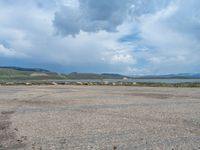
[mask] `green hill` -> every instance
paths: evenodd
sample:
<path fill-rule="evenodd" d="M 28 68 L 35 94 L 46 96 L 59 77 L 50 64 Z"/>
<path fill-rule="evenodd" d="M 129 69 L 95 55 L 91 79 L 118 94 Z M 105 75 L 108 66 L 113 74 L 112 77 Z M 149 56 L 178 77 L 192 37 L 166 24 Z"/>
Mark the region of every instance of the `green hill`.
<path fill-rule="evenodd" d="M 129 78 L 129 77 L 117 74 L 103 74 L 87 73 L 79 73 L 73 72 L 75 73 L 71 73 L 66 76 L 70 79 L 118 79 Z"/>
<path fill-rule="evenodd" d="M 66 77 L 65 75 L 61 75 L 57 73 L 48 71 L 49 70 L 35 69 L 18 68 L 16 67 L 0 67 L 0 78 L 1 82 L 3 80 L 40 80 L 57 79 L 66 79 Z"/>
<path fill-rule="evenodd" d="M 76 73 L 76 72 L 68 74 L 59 74 L 55 72 L 52 72 L 47 70 L 35 68 L 28 68 L 10 67 L 0 67 L 0 79 L 1 81 L 14 80 L 53 80 L 60 80 L 69 79 L 73 80 L 88 79 L 120 79 L 127 78 L 129 77 L 117 74 L 104 74 L 86 73 Z"/>
<path fill-rule="evenodd" d="M 61 74 L 47 70 L 36 68 L 29 68 L 11 67 L 0 67 L 0 81 L 9 81 L 14 80 L 18 81 L 25 80 L 64 80 L 68 79 L 75 80 L 80 80 L 105 79 L 125 79 L 123 78 L 132 79 L 175 79 L 173 78 L 182 79 L 198 79 L 200 78 L 200 74 L 177 74 L 163 75 L 135 76 L 130 77 L 118 74 L 110 74 L 106 73 L 102 74 L 90 73 L 79 73 L 75 72 L 68 74 Z"/>

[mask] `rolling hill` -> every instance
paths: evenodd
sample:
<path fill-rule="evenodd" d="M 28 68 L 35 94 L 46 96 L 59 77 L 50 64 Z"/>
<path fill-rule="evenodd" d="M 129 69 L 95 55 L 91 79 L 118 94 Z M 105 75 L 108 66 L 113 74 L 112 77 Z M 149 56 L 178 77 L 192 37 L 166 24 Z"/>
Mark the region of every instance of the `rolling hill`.
<path fill-rule="evenodd" d="M 107 73 L 102 74 L 88 73 L 79 73 L 73 72 L 75 73 L 71 73 L 66 76 L 70 79 L 117 79 L 130 78 L 128 77 L 123 75 L 117 74 L 107 74 L 109 73 L 105 74 Z"/>
<path fill-rule="evenodd" d="M 29 68 L 11 67 L 0 67 L 0 80 L 62 80 L 69 79 L 73 80 L 86 79 L 120 79 L 127 78 L 129 77 L 118 74 L 109 74 L 103 73 L 105 74 L 86 73 L 78 73 L 74 72 L 69 74 L 59 74 L 55 72 L 51 72 L 51 71 L 38 68 Z"/>
<path fill-rule="evenodd" d="M 137 76 L 133 76 L 131 77 L 118 74 L 113 74 L 105 73 L 101 74 L 91 73 L 79 73 L 75 72 L 68 74 L 61 74 L 47 70 L 38 68 L 29 68 L 11 67 L 0 67 L 0 81 L 7 80 L 64 80 L 68 79 L 73 80 L 78 80 L 101 79 L 122 79 L 126 78 L 131 79 L 176 79 L 174 78 L 183 79 L 200 79 L 200 74 L 195 74 L 185 73 L 179 74 L 159 75 L 155 75 Z"/>
<path fill-rule="evenodd" d="M 66 77 L 67 76 L 63 75 L 53 72 L 51 72 L 47 70 L 41 69 L 26 68 L 12 67 L 0 67 L 0 80 L 39 80 L 56 79 L 66 79 Z"/>

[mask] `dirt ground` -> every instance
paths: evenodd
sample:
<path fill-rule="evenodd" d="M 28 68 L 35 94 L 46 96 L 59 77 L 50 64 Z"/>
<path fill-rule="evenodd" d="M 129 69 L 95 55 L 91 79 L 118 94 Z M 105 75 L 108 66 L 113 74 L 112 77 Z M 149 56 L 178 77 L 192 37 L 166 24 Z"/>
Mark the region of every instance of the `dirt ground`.
<path fill-rule="evenodd" d="M 12 86 L 2 87 L 0 89 L 0 150 L 84 150 L 148 150 L 200 150 L 200 88 L 162 88 L 140 87 L 79 86 Z"/>

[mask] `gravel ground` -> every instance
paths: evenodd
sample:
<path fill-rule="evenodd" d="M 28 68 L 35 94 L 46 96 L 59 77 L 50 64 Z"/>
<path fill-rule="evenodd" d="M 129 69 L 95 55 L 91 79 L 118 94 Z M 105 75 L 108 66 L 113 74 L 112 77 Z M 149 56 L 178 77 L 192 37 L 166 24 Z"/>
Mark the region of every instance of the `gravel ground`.
<path fill-rule="evenodd" d="M 80 86 L 8 86 L 6 87 L 0 87 L 0 150 L 63 150 L 116 150 L 200 150 L 200 88 L 161 88 L 139 87 Z"/>

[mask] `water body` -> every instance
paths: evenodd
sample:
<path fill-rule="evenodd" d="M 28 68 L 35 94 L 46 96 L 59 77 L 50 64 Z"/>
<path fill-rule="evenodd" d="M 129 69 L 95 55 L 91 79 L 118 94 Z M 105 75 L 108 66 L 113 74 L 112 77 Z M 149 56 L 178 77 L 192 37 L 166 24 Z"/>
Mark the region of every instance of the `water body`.
<path fill-rule="evenodd" d="M 90 83 L 99 82 L 107 82 L 111 83 L 122 82 L 131 82 L 135 83 L 133 82 L 140 83 L 200 83 L 200 79 L 130 79 L 126 80 L 120 79 L 106 79 L 102 80 L 64 80 L 67 82 L 92 82 Z"/>

